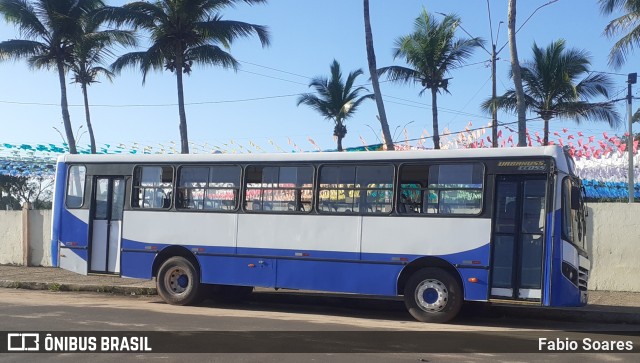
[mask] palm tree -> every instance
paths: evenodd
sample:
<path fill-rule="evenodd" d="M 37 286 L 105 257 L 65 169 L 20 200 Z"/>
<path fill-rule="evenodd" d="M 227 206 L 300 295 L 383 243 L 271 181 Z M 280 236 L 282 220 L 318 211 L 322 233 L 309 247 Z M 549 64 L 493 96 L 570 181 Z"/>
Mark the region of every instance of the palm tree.
<path fill-rule="evenodd" d="M 611 21 L 606 27 L 604 32 L 608 37 L 612 37 L 619 33 L 628 31 L 629 32 L 625 35 L 614 44 L 609 55 L 609 64 L 618 69 L 626 62 L 628 53 L 636 46 L 640 46 L 640 0 L 599 0 L 602 13 L 607 15 L 619 10 L 626 13 L 625 14 Z"/>
<path fill-rule="evenodd" d="M 237 69 L 239 65 L 235 58 L 221 48 L 229 49 L 232 42 L 238 38 L 247 37 L 254 34 L 258 36 L 263 46 L 269 46 L 269 35 L 266 27 L 242 22 L 223 19 L 219 11 L 241 2 L 251 5 L 255 4 L 266 3 L 266 0 L 157 0 L 152 3 L 140 1 L 130 3 L 120 7 L 108 7 L 97 13 L 97 19 L 110 21 L 113 25 L 132 25 L 137 29 L 147 30 L 150 34 L 150 47 L 145 51 L 127 53 L 116 60 L 112 65 L 112 70 L 116 73 L 129 66 L 138 66 L 143 75 L 143 85 L 150 70 L 168 70 L 176 75 L 180 125 L 181 153 L 189 153 L 186 115 L 184 103 L 183 73 L 190 74 L 194 63 Z"/>
<path fill-rule="evenodd" d="M 516 37 L 517 30 L 515 25 L 516 21 L 516 0 L 509 0 L 508 5 L 508 29 L 509 45 L 513 79 L 514 83 L 514 92 L 516 100 L 515 108 L 518 120 L 518 147 L 524 147 L 527 145 L 526 136 L 526 107 L 524 97 L 524 91 L 520 64 L 517 50 Z M 496 109 L 494 105 L 492 111 Z"/>
<path fill-rule="evenodd" d="M 590 62 L 588 54 L 584 51 L 572 49 L 565 49 L 565 40 L 558 40 L 549 45 L 546 49 L 541 49 L 534 42 L 533 49 L 533 60 L 524 63 L 521 68 L 525 94 L 525 103 L 527 111 L 537 113 L 544 121 L 544 145 L 548 145 L 549 120 L 555 117 L 574 119 L 577 123 L 583 120 L 604 120 L 614 127 L 620 123 L 620 117 L 611 102 L 602 102 L 592 103 L 587 101 L 591 98 L 598 96 L 608 97 L 608 89 L 613 84 L 607 75 L 599 73 L 589 73 Z M 515 112 L 516 108 L 515 90 L 511 89 L 496 99 L 495 104 L 497 108 Z M 490 110 L 493 105 L 493 100 L 487 99 L 482 106 L 485 110 Z"/>
<path fill-rule="evenodd" d="M 90 140 L 91 153 L 96 154 L 96 143 L 91 121 L 88 96 L 88 86 L 98 82 L 98 77 L 101 75 L 111 81 L 114 75 L 110 70 L 102 66 L 106 57 L 114 56 L 110 48 L 116 45 L 132 46 L 136 45 L 136 39 L 132 31 L 120 30 L 99 30 L 100 24 L 96 19 L 91 16 L 85 16 L 82 20 L 83 32 L 78 39 L 75 40 L 75 45 L 72 56 L 72 63 L 69 65 L 73 75 L 73 82 L 80 84 L 83 95 L 86 122 Z"/>
<path fill-rule="evenodd" d="M 347 119 L 353 116 L 357 110 L 359 105 L 365 100 L 374 98 L 374 94 L 359 95 L 363 91 L 368 91 L 364 86 L 354 87 L 354 83 L 357 77 L 364 73 L 361 69 L 350 72 L 345 82 L 342 79 L 342 73 L 338 62 L 335 59 L 330 66 L 331 74 L 331 78 L 321 77 L 316 77 L 311 80 L 309 87 L 315 88 L 317 94 L 303 94 L 298 98 L 297 105 L 305 104 L 314 109 L 328 120 L 332 120 L 335 124 L 334 131 L 334 135 L 337 139 L 337 147 L 338 151 L 343 151 L 342 140 L 346 135 L 347 129 L 344 123 Z"/>
<path fill-rule="evenodd" d="M 394 54 L 394 58 L 402 57 L 410 67 L 394 66 L 385 67 L 378 70 L 379 76 L 386 73 L 389 80 L 400 83 L 416 82 L 422 85 L 421 96 L 427 88 L 431 90 L 434 140 L 434 149 L 440 149 L 437 103 L 437 94 L 443 90 L 448 93 L 449 78 L 444 78 L 451 70 L 463 64 L 472 54 L 474 48 L 482 45 L 483 41 L 479 38 L 455 38 L 455 32 L 460 22 L 459 18 L 454 15 L 445 15 L 444 19 L 440 22 L 424 10 L 415 20 L 413 33 L 397 39 Z"/>
<path fill-rule="evenodd" d="M 370 21 L 369 0 L 364 0 L 363 6 L 364 10 L 365 36 L 368 64 L 377 107 L 382 130 L 387 150 L 395 150 L 394 145 L 390 131 L 387 119 L 379 83 L 377 71 L 376 59 L 373 44 L 373 39 Z"/>
<path fill-rule="evenodd" d="M 71 64 L 74 44 L 72 40 L 76 38 L 82 32 L 80 21 L 82 16 L 103 5 L 101 0 L 0 0 L 0 12 L 7 21 L 16 25 L 25 39 L 14 39 L 0 42 L 0 59 L 26 59 L 29 66 L 35 69 L 57 69 L 60 84 L 62 117 L 70 153 L 77 153 L 75 138 L 73 132 L 68 107 L 66 81 L 67 64 Z"/>

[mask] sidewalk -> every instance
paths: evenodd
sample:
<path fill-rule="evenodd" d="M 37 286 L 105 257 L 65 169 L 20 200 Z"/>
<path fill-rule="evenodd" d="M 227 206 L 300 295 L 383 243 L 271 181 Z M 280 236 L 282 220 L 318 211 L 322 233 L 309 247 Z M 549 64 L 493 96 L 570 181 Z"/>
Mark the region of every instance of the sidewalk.
<path fill-rule="evenodd" d="M 44 267 L 29 267 L 0 265 L 0 288 L 19 288 L 37 290 L 98 292 L 128 295 L 156 295 L 155 281 L 123 278 L 104 275 L 94 275 L 84 276 L 58 268 Z M 589 291 L 589 305 L 579 308 L 544 308 L 538 307 L 493 305 L 490 309 L 492 313 L 528 318 L 623 324 L 640 324 L 640 293 L 600 291 Z M 332 305 L 340 304 L 347 306 L 353 306 L 354 297 L 350 295 L 294 291 L 276 292 L 271 289 L 258 289 L 253 299 L 260 300 L 276 294 L 280 297 L 278 301 L 314 303 L 321 297 Z"/>

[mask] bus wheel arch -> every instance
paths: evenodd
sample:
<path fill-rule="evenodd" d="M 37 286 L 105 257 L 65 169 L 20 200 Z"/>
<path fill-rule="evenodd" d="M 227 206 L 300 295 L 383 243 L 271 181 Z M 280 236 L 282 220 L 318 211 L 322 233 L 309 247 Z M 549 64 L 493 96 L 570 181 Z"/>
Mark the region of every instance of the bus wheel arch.
<path fill-rule="evenodd" d="M 154 261 L 153 270 L 153 274 L 156 278 L 156 283 L 158 295 L 166 302 L 173 305 L 190 305 L 199 303 L 202 299 L 202 295 L 203 286 L 200 282 L 200 267 L 196 258 L 191 252 L 182 247 L 174 246 L 163 249 Z"/>
<path fill-rule="evenodd" d="M 406 307 L 413 317 L 422 322 L 439 323 L 447 322 L 457 316 L 462 306 L 464 298 L 463 284 L 460 275 L 452 265 L 442 259 L 430 257 L 426 257 L 415 261 L 405 267 L 398 278 L 398 294 L 403 295 Z"/>
<path fill-rule="evenodd" d="M 198 275 L 200 275 L 200 266 L 198 261 L 193 253 L 184 247 L 180 246 L 170 246 L 161 250 L 157 255 L 154 260 L 152 267 L 152 276 L 157 277 L 158 272 L 163 263 L 170 258 L 178 256 L 183 257 L 191 262 L 198 272 Z"/>

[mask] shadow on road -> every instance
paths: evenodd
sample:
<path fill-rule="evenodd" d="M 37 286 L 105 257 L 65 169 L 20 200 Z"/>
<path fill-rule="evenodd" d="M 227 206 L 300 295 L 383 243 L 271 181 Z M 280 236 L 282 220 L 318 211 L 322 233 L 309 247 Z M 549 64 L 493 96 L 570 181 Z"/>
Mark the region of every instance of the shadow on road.
<path fill-rule="evenodd" d="M 407 311 L 401 298 L 380 298 L 367 296 L 343 294 L 309 293 L 303 293 L 292 291 L 284 291 L 268 292 L 260 291 L 252 293 L 247 300 L 237 303 L 222 303 L 211 300 L 206 300 L 199 306 L 221 309 L 302 314 L 309 314 L 367 319 L 374 320 L 416 322 Z M 503 306 L 480 303 L 466 302 L 457 318 L 451 322 L 458 325 L 493 327 L 499 328 L 530 329 L 534 328 L 544 329 L 548 327 L 574 329 L 577 323 L 584 324 L 584 329 L 594 330 L 605 329 L 612 330 L 611 325 L 603 324 L 595 324 L 587 319 L 582 320 L 574 318 L 562 319 L 556 311 L 551 309 L 511 306 Z M 638 325 L 615 325 L 615 330 L 638 330 Z M 164 303 L 158 299 L 156 303 Z"/>

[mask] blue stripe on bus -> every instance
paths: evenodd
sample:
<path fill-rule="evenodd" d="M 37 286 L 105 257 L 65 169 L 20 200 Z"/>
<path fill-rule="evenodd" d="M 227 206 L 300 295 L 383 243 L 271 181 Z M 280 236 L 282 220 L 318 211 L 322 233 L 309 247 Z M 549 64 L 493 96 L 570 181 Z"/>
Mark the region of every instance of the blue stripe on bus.
<path fill-rule="evenodd" d="M 64 201 L 66 174 L 66 165 L 63 163 L 58 163 L 56 169 L 53 209 L 52 222 L 52 233 L 50 249 L 51 249 L 51 262 L 53 267 L 58 267 L 59 265 L 58 256 L 59 258 L 58 242 L 60 238 L 60 231 L 61 211 L 66 210 L 63 206 Z"/>
<path fill-rule="evenodd" d="M 84 222 L 65 209 L 60 215 L 61 223 L 66 227 L 59 232 L 59 240 L 63 246 L 72 242 L 74 247 L 88 247 L 88 225 L 85 220 Z"/>
<path fill-rule="evenodd" d="M 562 272 L 563 252 L 563 241 L 560 233 L 558 233 L 553 240 L 553 250 L 550 271 L 552 278 L 548 284 L 551 296 L 548 306 L 578 306 L 582 305 L 580 297 L 580 289 L 564 276 Z M 557 222 L 555 226 L 558 231 L 561 231 L 562 225 L 561 221 L 562 215 L 558 210 L 556 217 Z"/>
<path fill-rule="evenodd" d="M 234 247 L 183 245 L 186 250 L 192 251 L 200 263 L 202 283 L 229 284 L 268 287 L 277 287 L 326 291 L 397 296 L 397 279 L 405 266 L 415 260 L 426 256 L 364 253 L 331 251 L 307 251 L 284 249 L 238 247 L 236 255 Z M 490 248 L 487 244 L 476 249 L 438 257 L 454 265 L 465 265 L 458 269 L 463 283 L 465 300 L 487 300 L 489 272 L 487 268 Z M 150 278 L 152 273 L 151 266 L 156 255 L 169 245 L 122 240 L 122 275 L 127 277 Z M 470 277 L 476 277 L 477 283 L 467 282 Z"/>

